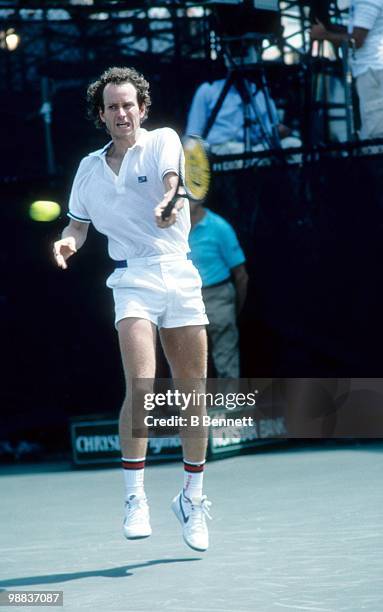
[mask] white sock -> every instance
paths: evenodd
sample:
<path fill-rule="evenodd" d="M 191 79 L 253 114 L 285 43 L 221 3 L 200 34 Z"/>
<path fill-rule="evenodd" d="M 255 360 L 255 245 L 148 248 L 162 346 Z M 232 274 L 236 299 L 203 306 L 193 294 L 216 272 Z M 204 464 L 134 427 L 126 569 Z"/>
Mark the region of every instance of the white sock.
<path fill-rule="evenodd" d="M 126 458 L 122 457 L 122 464 L 124 476 L 125 488 L 125 501 L 132 495 L 135 495 L 139 497 L 145 496 L 144 485 L 144 476 L 145 458 Z"/>
<path fill-rule="evenodd" d="M 202 497 L 203 481 L 204 471 L 204 467 L 205 461 L 201 462 L 190 462 L 184 460 L 184 483 L 183 492 L 185 496 L 189 499 L 196 497 Z"/>

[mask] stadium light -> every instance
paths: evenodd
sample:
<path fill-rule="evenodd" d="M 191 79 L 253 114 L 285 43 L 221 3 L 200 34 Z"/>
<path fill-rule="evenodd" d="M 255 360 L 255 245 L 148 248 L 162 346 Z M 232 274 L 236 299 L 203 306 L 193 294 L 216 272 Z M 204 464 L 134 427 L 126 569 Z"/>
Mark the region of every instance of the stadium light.
<path fill-rule="evenodd" d="M 0 32 L 0 47 L 9 51 L 15 51 L 19 45 L 20 41 L 20 37 L 17 33 L 14 28 L 10 28 L 5 31 Z"/>

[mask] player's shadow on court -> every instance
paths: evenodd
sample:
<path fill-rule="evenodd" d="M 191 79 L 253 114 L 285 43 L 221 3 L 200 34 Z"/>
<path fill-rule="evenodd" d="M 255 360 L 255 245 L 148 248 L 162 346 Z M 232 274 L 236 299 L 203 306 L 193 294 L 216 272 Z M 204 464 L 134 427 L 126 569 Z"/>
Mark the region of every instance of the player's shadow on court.
<path fill-rule="evenodd" d="M 16 578 L 5 580 L 0 580 L 0 592 L 6 588 L 58 583 L 85 578 L 98 577 L 120 578 L 134 575 L 133 570 L 157 565 L 179 563 L 195 561 L 201 560 L 201 557 L 194 557 L 192 558 L 164 559 L 157 559 L 135 564 L 122 566 L 109 569 L 102 569 L 90 571 L 67 573 Z"/>

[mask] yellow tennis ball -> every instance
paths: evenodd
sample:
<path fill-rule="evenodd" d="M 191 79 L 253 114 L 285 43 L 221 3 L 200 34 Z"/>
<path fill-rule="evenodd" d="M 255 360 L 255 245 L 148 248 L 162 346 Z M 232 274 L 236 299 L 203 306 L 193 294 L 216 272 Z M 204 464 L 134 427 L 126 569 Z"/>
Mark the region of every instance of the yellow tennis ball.
<path fill-rule="evenodd" d="M 60 205 L 56 202 L 52 201 L 39 200 L 32 203 L 30 207 L 29 214 L 31 219 L 35 221 L 44 222 L 49 222 L 55 220 L 60 215 L 61 209 Z"/>

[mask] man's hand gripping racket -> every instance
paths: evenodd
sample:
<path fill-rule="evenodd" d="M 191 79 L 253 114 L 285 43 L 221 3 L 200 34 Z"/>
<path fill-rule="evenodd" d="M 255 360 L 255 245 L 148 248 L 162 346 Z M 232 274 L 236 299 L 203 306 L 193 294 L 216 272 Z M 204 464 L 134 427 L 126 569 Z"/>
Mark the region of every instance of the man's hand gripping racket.
<path fill-rule="evenodd" d="M 196 136 L 186 136 L 183 141 L 184 165 L 182 151 L 179 165 L 178 184 L 175 193 L 173 197 L 162 211 L 161 216 L 162 221 L 168 220 L 178 200 L 182 198 L 188 198 L 198 202 L 203 201 L 207 196 L 210 185 L 211 173 L 208 155 L 205 145 L 202 139 Z"/>

